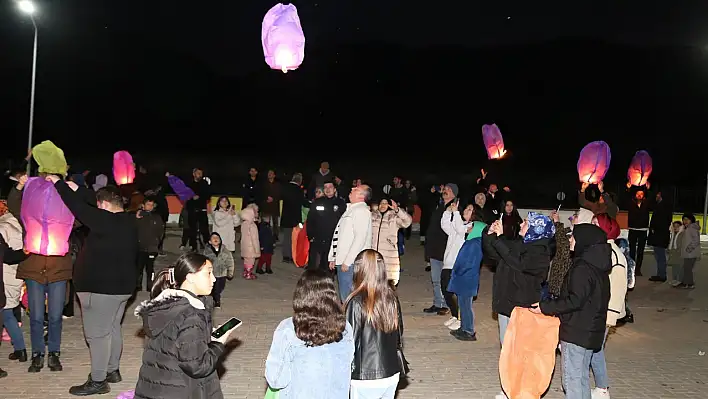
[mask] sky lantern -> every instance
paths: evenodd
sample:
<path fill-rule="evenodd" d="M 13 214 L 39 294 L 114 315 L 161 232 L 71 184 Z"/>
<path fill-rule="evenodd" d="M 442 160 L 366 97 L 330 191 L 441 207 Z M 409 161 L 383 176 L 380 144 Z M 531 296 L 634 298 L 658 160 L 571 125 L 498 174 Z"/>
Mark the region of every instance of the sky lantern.
<path fill-rule="evenodd" d="M 633 186 L 645 186 L 652 172 L 652 159 L 648 152 L 641 149 L 640 151 L 636 152 L 629 166 L 627 174 L 629 181 Z"/>
<path fill-rule="evenodd" d="M 24 242 L 25 250 L 31 253 L 48 256 L 64 256 L 69 250 L 69 238 L 74 222 L 74 216 L 66 206 L 52 183 L 42 178 L 33 177 L 29 179 L 23 191 L 21 218 L 26 232 Z"/>
<path fill-rule="evenodd" d="M 611 152 L 608 144 L 603 141 L 595 141 L 588 144 L 582 149 L 578 160 L 577 167 L 580 182 L 584 183 L 595 184 L 604 179 L 609 169 L 611 158 Z"/>
<path fill-rule="evenodd" d="M 119 185 L 132 184 L 135 178 L 135 165 L 131 155 L 126 151 L 117 151 L 113 157 L 113 173 L 115 181 Z"/>
<path fill-rule="evenodd" d="M 486 124 L 482 126 L 483 140 L 489 159 L 501 159 L 507 152 L 505 148 L 503 138 L 499 128 L 496 124 L 488 125 Z"/>
<path fill-rule="evenodd" d="M 185 202 L 191 199 L 196 195 L 194 191 L 185 184 L 184 181 L 177 177 L 172 175 L 167 175 L 168 183 L 171 187 L 180 200 L 180 201 Z"/>
<path fill-rule="evenodd" d="M 262 28 L 262 43 L 266 63 L 273 69 L 281 70 L 285 73 L 290 70 L 295 70 L 300 66 L 304 59 L 305 39 L 296 7 L 292 4 L 286 5 L 279 3 L 269 10 L 263 19 Z"/>

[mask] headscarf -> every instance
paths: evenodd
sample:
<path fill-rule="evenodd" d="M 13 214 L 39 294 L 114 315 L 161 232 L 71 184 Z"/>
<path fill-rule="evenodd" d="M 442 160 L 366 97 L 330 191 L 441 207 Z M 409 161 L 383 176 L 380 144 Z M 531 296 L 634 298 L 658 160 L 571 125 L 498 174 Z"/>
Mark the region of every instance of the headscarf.
<path fill-rule="evenodd" d="M 528 225 L 528 229 L 523 239 L 524 243 L 528 243 L 542 239 L 551 239 L 555 234 L 555 226 L 552 220 L 548 216 L 535 212 L 529 212 L 527 220 Z"/>
<path fill-rule="evenodd" d="M 479 193 L 475 195 L 474 200 L 475 204 L 479 204 L 480 201 L 481 203 L 482 204 L 478 206 L 484 207 L 485 204 L 486 206 L 486 195 L 483 193 Z"/>
<path fill-rule="evenodd" d="M 620 228 L 616 220 L 612 219 L 606 214 L 598 214 L 596 218 L 598 225 L 607 235 L 608 240 L 614 240 L 618 238 L 620 233 Z"/>

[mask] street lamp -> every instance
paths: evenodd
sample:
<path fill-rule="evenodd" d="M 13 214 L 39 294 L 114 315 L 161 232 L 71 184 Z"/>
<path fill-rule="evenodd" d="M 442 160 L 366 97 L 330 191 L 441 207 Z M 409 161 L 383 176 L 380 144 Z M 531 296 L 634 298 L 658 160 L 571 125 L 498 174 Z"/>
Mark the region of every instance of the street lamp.
<path fill-rule="evenodd" d="M 38 28 L 34 16 L 37 10 L 35 4 L 29 0 L 22 0 L 17 2 L 18 9 L 23 13 L 29 16 L 34 28 L 33 60 L 32 63 L 31 91 L 30 104 L 29 129 L 28 134 L 28 152 L 32 150 L 33 132 L 34 113 L 35 95 L 36 69 L 37 63 L 38 37 Z M 27 174 L 29 177 L 31 170 L 31 158 L 27 165 Z"/>

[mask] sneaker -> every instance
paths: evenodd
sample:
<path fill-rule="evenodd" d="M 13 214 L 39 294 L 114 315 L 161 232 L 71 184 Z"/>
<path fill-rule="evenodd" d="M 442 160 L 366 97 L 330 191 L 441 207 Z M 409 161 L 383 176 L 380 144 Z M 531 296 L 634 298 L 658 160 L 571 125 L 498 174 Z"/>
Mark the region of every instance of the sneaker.
<path fill-rule="evenodd" d="M 40 353 L 33 353 L 32 355 L 32 359 L 31 364 L 28 369 L 29 374 L 30 373 L 35 373 L 40 372 L 40 371 L 44 366 L 44 354 Z"/>
<path fill-rule="evenodd" d="M 106 380 L 106 382 L 111 383 L 119 383 L 122 381 L 122 377 L 119 370 L 115 370 L 115 371 L 107 373 Z"/>
<path fill-rule="evenodd" d="M 13 353 L 9 354 L 8 359 L 13 361 L 26 362 L 28 359 L 26 350 L 20 350 L 18 351 L 14 351 Z"/>
<path fill-rule="evenodd" d="M 92 380 L 90 376 L 87 381 L 82 384 L 77 386 L 73 386 L 69 389 L 69 393 L 76 396 L 88 396 L 95 395 L 106 394 L 110 392 L 110 387 L 106 381 L 97 382 Z"/>
<path fill-rule="evenodd" d="M 452 317 L 451 318 L 447 320 L 444 324 L 446 327 L 449 326 L 455 322 L 459 320 L 456 319 L 458 318 Z"/>
<path fill-rule="evenodd" d="M 8 376 L 8 373 L 5 371 L 1 369 L 0 370 L 0 378 L 3 378 Z"/>
<path fill-rule="evenodd" d="M 437 315 L 444 316 L 448 315 L 450 314 L 450 310 L 447 308 L 443 307 L 438 310 Z"/>
<path fill-rule="evenodd" d="M 654 275 L 656 276 L 651 276 L 649 279 L 649 281 L 654 282 L 666 282 L 667 280 L 667 278 L 665 277 L 658 276 Z"/>
<path fill-rule="evenodd" d="M 447 327 L 451 330 L 456 330 L 460 329 L 461 325 L 461 321 L 460 321 L 457 319 L 455 319 L 455 321 L 449 325 Z"/>
<path fill-rule="evenodd" d="M 63 367 L 60 361 L 60 352 L 49 352 L 48 355 L 47 365 L 50 370 L 50 371 L 55 372 L 62 371 Z"/>
<path fill-rule="evenodd" d="M 434 305 L 430 307 L 422 310 L 424 311 L 422 312 L 431 314 L 433 313 L 437 313 L 443 308 L 441 308 Z"/>
<path fill-rule="evenodd" d="M 453 331 L 450 331 L 450 334 L 457 339 L 463 341 L 475 341 L 477 340 L 476 335 L 476 333 L 470 333 L 461 329 L 457 329 Z"/>
<path fill-rule="evenodd" d="M 265 274 L 265 271 L 262 269 L 258 268 L 256 271 L 257 274 Z"/>
<path fill-rule="evenodd" d="M 273 274 L 273 272 L 272 268 L 266 268 L 266 273 L 269 274 Z"/>
<path fill-rule="evenodd" d="M 610 394 L 608 388 L 597 388 L 597 387 L 592 390 L 591 395 L 592 393 L 592 399 L 610 399 Z"/>
<path fill-rule="evenodd" d="M 695 288 L 695 285 L 691 284 L 690 285 L 688 284 L 681 283 L 678 285 L 674 286 L 674 288 L 683 289 L 687 289 L 691 290 Z"/>

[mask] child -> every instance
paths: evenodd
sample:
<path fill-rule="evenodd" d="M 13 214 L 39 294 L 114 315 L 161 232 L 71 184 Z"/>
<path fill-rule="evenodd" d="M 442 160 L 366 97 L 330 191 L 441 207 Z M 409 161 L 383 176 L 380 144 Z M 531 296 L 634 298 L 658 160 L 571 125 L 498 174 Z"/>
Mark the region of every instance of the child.
<path fill-rule="evenodd" d="M 222 243 L 227 250 L 233 253 L 236 249 L 236 239 L 235 228 L 240 225 L 240 220 L 239 215 L 226 196 L 223 196 L 218 199 L 217 205 L 212 214 L 213 222 L 213 231 L 219 233 L 222 239 Z"/>
<path fill-rule="evenodd" d="M 674 221 L 671 226 L 670 241 L 668 252 L 668 259 L 667 263 L 672 269 L 672 280 L 670 281 L 670 285 L 675 286 L 679 285 L 683 277 L 682 268 L 683 270 L 683 262 L 681 256 L 681 243 L 683 236 L 684 228 L 681 221 Z"/>
<path fill-rule="evenodd" d="M 215 308 L 221 308 L 221 294 L 225 287 L 226 279 L 232 279 L 235 271 L 235 266 L 233 257 L 231 253 L 222 242 L 221 236 L 216 232 L 212 232 L 209 242 L 204 250 L 203 254 L 210 260 L 213 266 L 213 274 L 216 280 L 211 293 L 214 303 Z"/>
<path fill-rule="evenodd" d="M 265 273 L 269 274 L 273 273 L 271 266 L 272 258 L 274 251 L 274 237 L 272 229 L 268 222 L 258 222 L 258 234 L 260 246 L 260 256 L 258 260 L 256 273 L 261 274 Z M 262 269 L 265 264 L 265 271 Z"/>
<path fill-rule="evenodd" d="M 242 222 L 241 229 L 241 239 L 240 243 L 241 249 L 241 256 L 244 262 L 244 270 L 242 276 L 244 279 L 253 280 L 257 278 L 253 271 L 255 260 L 261 256 L 258 228 L 255 222 L 258 212 L 258 208 L 255 204 L 251 204 L 241 211 L 241 218 Z"/>
<path fill-rule="evenodd" d="M 136 212 L 138 235 L 138 242 L 139 250 L 137 259 L 138 275 L 136 287 L 137 291 L 141 290 L 144 270 L 146 277 L 146 291 L 150 290 L 152 286 L 153 273 L 155 260 L 159 252 L 159 246 L 164 230 L 164 222 L 157 212 L 153 212 L 156 206 L 154 198 L 146 197 L 142 202 L 141 209 Z"/>

